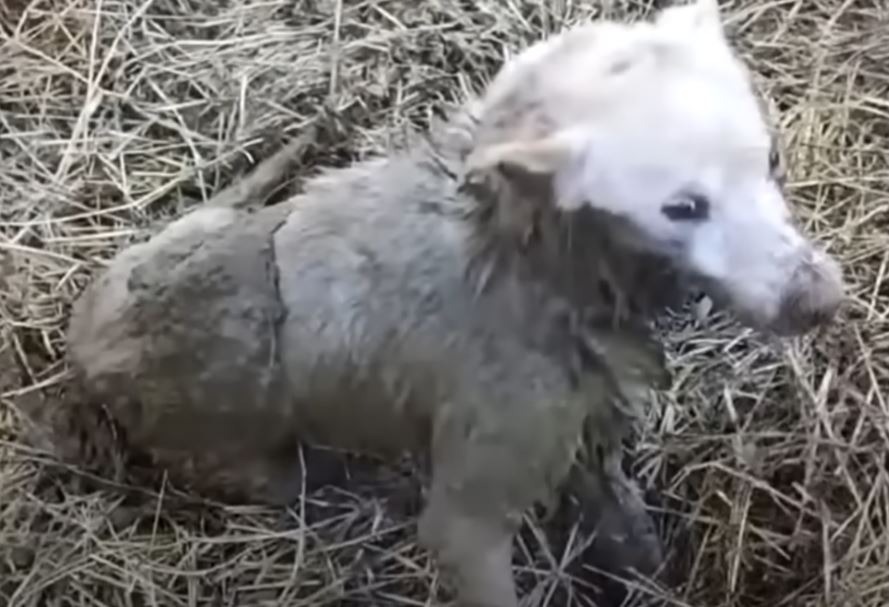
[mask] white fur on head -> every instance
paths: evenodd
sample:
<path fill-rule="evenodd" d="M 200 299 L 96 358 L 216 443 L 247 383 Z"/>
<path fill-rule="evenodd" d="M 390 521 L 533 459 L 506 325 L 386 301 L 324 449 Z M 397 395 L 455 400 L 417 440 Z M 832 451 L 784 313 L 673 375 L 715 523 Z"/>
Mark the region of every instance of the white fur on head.
<path fill-rule="evenodd" d="M 478 146 L 469 160 L 470 170 L 488 170 L 500 166 L 553 176 L 555 203 L 566 211 L 589 205 L 627 220 L 634 234 L 630 244 L 669 255 L 679 267 L 705 278 L 756 325 L 778 326 L 789 302 L 808 298 L 807 290 L 821 290 L 816 298 L 825 310 L 840 300 L 840 283 L 836 271 L 810 272 L 820 283 L 800 281 L 800 266 L 815 258 L 811 244 L 794 226 L 775 171 L 772 138 L 746 68 L 734 54 L 724 33 L 716 0 L 698 0 L 691 4 L 664 9 L 653 22 L 626 24 L 603 22 L 579 27 L 531 47 L 506 66 L 492 84 L 485 97 Z"/>
<path fill-rule="evenodd" d="M 679 33 L 712 35 L 723 36 L 724 33 L 717 0 L 697 0 L 692 3 L 675 6 L 663 10 L 657 15 L 656 22 L 659 27 Z"/>

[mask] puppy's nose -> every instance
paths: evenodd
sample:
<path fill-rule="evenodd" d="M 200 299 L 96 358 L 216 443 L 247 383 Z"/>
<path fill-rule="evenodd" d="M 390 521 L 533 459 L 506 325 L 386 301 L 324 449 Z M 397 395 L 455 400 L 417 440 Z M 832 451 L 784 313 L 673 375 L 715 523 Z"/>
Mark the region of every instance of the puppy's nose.
<path fill-rule="evenodd" d="M 831 321 L 845 298 L 845 291 L 843 283 L 841 268 L 836 260 L 822 252 L 813 250 L 803 260 L 798 267 L 782 299 L 779 313 L 773 328 L 776 333 L 787 336 L 804 334 Z"/>

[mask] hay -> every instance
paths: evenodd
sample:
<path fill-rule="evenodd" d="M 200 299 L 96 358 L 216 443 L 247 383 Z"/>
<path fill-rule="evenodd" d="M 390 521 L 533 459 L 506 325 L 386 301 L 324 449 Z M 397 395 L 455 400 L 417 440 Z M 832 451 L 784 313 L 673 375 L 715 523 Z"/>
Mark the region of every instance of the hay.
<path fill-rule="evenodd" d="M 63 331 L 68 302 L 114 252 L 228 183 L 280 138 L 315 120 L 323 132 L 303 172 L 365 156 L 395 143 L 408 126 L 422 127 L 443 108 L 481 86 L 510 50 L 566 23 L 605 12 L 623 18 L 645 13 L 653 2 L 582 3 L 573 1 L 347 0 L 6 0 L 0 7 L 0 405 L 0 602 L 10 605 L 310 605 L 359 603 L 419 605 L 442 593 L 435 569 L 414 542 L 415 504 L 399 507 L 363 490 L 311 492 L 290 511 L 216 505 L 189 499 L 163 483 L 128 491 L 93 482 L 23 443 L 24 413 L 34 401 L 56 398 L 65 378 Z M 682 312 L 665 327 L 676 376 L 673 389 L 655 402 L 638 449 L 637 471 L 667 497 L 666 532 L 684 537 L 679 557 L 687 583 L 670 594 L 671 605 L 889 605 L 889 487 L 885 466 L 889 442 L 889 290 L 884 283 L 889 257 L 889 9 L 883 0 L 735 0 L 724 4 L 732 37 L 749 59 L 764 89 L 776 98 L 790 162 L 790 193 L 802 223 L 842 258 L 854 298 L 842 321 L 823 334 L 789 344 L 770 343 L 719 315 Z M 581 536 L 563 550 L 541 547 L 539 528 L 530 520 L 516 561 L 525 590 L 544 600 L 568 579 L 566 565 Z"/>

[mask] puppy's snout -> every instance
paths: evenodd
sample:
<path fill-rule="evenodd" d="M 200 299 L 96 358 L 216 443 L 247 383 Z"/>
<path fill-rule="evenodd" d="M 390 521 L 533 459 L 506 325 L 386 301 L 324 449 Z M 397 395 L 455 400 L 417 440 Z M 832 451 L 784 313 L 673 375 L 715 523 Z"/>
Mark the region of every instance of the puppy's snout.
<path fill-rule="evenodd" d="M 782 298 L 774 329 L 777 333 L 785 335 L 801 335 L 829 322 L 833 319 L 845 296 L 841 268 L 835 259 L 819 251 L 812 250 L 806 255 L 797 268 Z"/>

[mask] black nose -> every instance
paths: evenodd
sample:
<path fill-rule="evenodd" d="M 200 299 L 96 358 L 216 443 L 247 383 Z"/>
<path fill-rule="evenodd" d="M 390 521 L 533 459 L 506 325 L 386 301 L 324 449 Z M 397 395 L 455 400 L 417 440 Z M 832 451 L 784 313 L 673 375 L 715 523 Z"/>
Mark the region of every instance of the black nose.
<path fill-rule="evenodd" d="M 844 298 L 844 290 L 839 265 L 831 258 L 821 254 L 813 253 L 800 264 L 782 298 L 778 316 L 772 329 L 777 333 L 784 335 L 801 335 L 829 322 L 833 319 Z"/>

